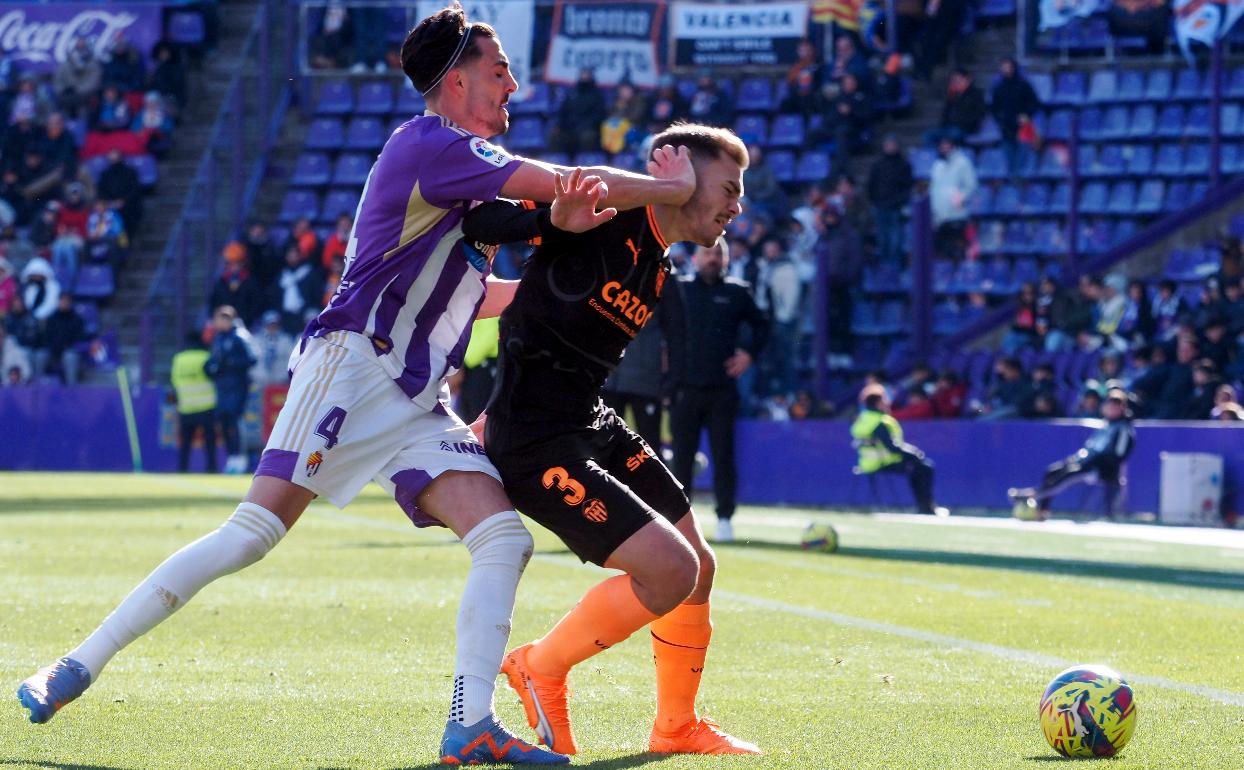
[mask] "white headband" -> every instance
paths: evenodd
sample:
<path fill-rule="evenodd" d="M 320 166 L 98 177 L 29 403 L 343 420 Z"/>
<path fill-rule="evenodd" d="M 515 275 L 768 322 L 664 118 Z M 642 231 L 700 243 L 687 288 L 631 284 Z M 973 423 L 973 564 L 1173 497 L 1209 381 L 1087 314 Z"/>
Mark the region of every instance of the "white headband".
<path fill-rule="evenodd" d="M 428 93 L 432 90 L 437 87 L 447 74 L 457 63 L 465 49 L 468 43 L 473 27 L 468 26 L 461 38 L 454 52 L 445 65 L 429 86 L 423 90 L 424 95 Z"/>

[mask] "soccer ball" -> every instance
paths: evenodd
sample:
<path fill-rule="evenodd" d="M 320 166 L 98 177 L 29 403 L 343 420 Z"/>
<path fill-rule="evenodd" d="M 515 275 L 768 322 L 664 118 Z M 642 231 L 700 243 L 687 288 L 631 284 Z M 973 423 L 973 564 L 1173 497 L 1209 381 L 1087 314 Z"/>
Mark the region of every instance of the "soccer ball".
<path fill-rule="evenodd" d="M 836 551 L 838 547 L 838 535 L 835 529 L 828 523 L 814 523 L 807 524 L 802 534 L 800 544 L 803 549 L 828 553 Z"/>
<path fill-rule="evenodd" d="M 1051 747 L 1064 756 L 1080 758 L 1113 756 L 1127 744 L 1136 727 L 1137 711 L 1132 687 L 1113 669 L 1100 665 L 1080 665 L 1062 671 L 1048 686 L 1039 704 L 1039 716 L 1044 736 Z"/>
<path fill-rule="evenodd" d="M 1037 505 L 1036 500 L 1032 498 L 1019 498 L 1014 502 L 1012 510 L 1013 517 L 1022 521 L 1036 521 L 1040 520 L 1040 515 Z"/>

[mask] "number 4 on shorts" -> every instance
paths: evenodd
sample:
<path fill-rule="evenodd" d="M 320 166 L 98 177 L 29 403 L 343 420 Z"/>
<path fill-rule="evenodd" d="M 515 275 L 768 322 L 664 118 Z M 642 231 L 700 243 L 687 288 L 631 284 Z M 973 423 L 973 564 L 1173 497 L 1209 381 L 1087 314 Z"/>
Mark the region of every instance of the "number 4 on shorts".
<path fill-rule="evenodd" d="M 339 434 L 347 414 L 346 410 L 334 405 L 319 423 L 315 430 L 315 435 L 322 437 L 326 440 L 324 449 L 328 450 L 333 448 L 339 441 Z"/>

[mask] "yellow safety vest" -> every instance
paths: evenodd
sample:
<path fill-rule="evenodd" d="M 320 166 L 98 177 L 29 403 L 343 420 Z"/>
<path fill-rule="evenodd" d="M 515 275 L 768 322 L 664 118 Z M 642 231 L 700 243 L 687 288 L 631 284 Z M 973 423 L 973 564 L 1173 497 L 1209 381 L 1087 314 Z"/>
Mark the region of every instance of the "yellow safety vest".
<path fill-rule="evenodd" d="M 475 321 L 472 327 L 472 332 L 464 356 L 464 367 L 469 368 L 475 368 L 480 366 L 490 359 L 497 358 L 499 350 L 499 316 Z"/>
<path fill-rule="evenodd" d="M 179 414 L 195 414 L 214 409 L 217 403 L 216 386 L 204 369 L 209 357 L 208 351 L 201 349 L 188 349 L 173 355 L 170 378 L 177 397 L 177 406 Z"/>
<path fill-rule="evenodd" d="M 858 451 L 858 466 L 861 473 L 872 473 L 902 461 L 902 456 L 892 451 L 872 436 L 879 425 L 884 425 L 889 432 L 894 444 L 898 445 L 902 443 L 902 430 L 898 422 L 889 414 L 865 408 L 852 425 L 850 431 Z"/>

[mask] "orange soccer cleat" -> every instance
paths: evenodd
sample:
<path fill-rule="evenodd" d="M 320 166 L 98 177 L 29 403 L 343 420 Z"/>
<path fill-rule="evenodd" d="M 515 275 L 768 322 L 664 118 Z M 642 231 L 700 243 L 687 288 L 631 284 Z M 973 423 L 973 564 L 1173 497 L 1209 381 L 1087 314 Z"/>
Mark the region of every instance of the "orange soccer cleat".
<path fill-rule="evenodd" d="M 761 755 L 761 751 L 756 745 L 733 737 L 721 730 L 714 721 L 706 717 L 701 717 L 675 733 L 669 734 L 653 730 L 649 743 L 649 751 L 656 753 L 675 753 L 719 755 L 724 754 L 742 754 Z"/>
<path fill-rule="evenodd" d="M 568 710 L 570 691 L 564 679 L 553 679 L 533 674 L 527 663 L 527 653 L 532 645 L 528 644 L 514 649 L 504 659 L 501 669 L 506 675 L 509 684 L 520 697 L 530 726 L 535 730 L 541 742 L 553 751 L 571 756 L 577 753 L 577 743 L 570 721 Z"/>

